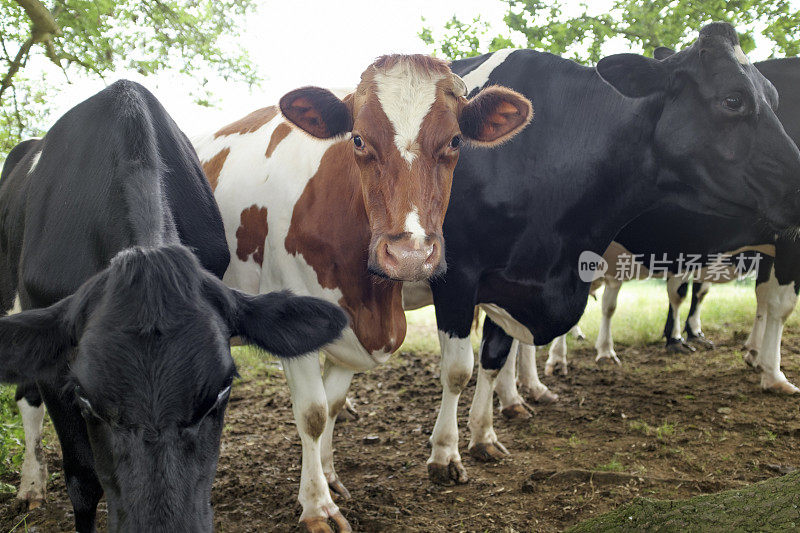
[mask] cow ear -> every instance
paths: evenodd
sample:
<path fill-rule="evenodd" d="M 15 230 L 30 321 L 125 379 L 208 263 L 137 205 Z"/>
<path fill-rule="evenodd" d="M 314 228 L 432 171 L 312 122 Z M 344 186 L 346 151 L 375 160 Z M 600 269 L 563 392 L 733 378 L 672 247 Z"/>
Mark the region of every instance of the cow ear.
<path fill-rule="evenodd" d="M 345 102 L 341 100 L 328 90 L 317 87 L 305 87 L 289 92 L 281 98 L 279 104 L 281 112 L 287 121 L 315 137 L 323 139 L 331 138 L 351 131 L 353 127 L 352 106 L 352 98 Z"/>
<path fill-rule="evenodd" d="M 65 351 L 74 344 L 66 320 L 69 303 L 66 299 L 54 305 L 46 308 L 28 310 L 12 315 L 0 318 L 0 382 L 11 383 L 21 383 L 41 380 L 48 381 L 55 377 L 66 363 Z"/>
<path fill-rule="evenodd" d="M 667 69 L 660 61 L 636 54 L 624 53 L 606 57 L 600 60 L 597 65 L 597 71 L 601 78 L 623 95 L 629 97 L 644 97 L 667 90 L 668 80 Z"/>
<path fill-rule="evenodd" d="M 19 383 L 34 381 L 48 381 L 65 371 L 68 350 L 76 346 L 91 312 L 101 296 L 107 273 L 103 271 L 89 279 L 72 295 L 49 307 L 28 310 L 12 315 L 0 318 L 0 382 Z"/>
<path fill-rule="evenodd" d="M 205 282 L 206 297 L 218 309 L 228 325 L 231 337 L 239 335 L 246 342 L 252 343 L 277 356 L 287 358 L 315 351 L 338 338 L 347 324 L 347 318 L 339 307 L 318 298 L 295 296 L 287 291 L 270 293 L 259 295 L 250 295 L 224 286 L 218 279 L 208 276 Z"/>
<path fill-rule="evenodd" d="M 500 144 L 510 139 L 524 128 L 531 120 L 533 116 L 533 110 L 530 101 L 524 96 L 517 92 L 507 88 L 498 86 L 491 86 L 482 90 L 475 96 L 462 108 L 459 118 L 459 125 L 463 136 L 476 145 L 493 146 Z"/>
<path fill-rule="evenodd" d="M 658 47 L 654 49 L 653 54 L 654 59 L 661 61 L 675 54 L 676 52 L 675 50 L 667 47 Z"/>

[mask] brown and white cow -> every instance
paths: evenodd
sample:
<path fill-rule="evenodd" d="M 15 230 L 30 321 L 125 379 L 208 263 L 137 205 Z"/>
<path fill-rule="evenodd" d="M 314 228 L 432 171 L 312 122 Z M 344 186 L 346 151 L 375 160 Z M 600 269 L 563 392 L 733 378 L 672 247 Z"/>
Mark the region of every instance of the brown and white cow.
<path fill-rule="evenodd" d="M 366 371 L 383 362 L 403 343 L 406 327 L 399 281 L 424 280 L 445 269 L 442 226 L 450 195 L 453 172 L 463 140 L 488 147 L 506 141 L 523 128 L 532 117 L 531 102 L 512 90 L 491 86 L 467 101 L 465 86 L 445 62 L 425 56 L 384 55 L 368 67 L 355 91 L 341 100 L 325 89 L 308 87 L 292 91 L 281 99 L 280 106 L 261 109 L 194 143 L 222 212 L 232 260 L 223 280 L 229 285 L 255 293 L 287 288 L 300 295 L 313 295 L 338 304 L 348 313 L 351 323 L 340 340 L 323 348 L 326 358 L 323 377 L 316 354 L 286 363 L 284 369 L 291 390 L 294 413 L 303 448 L 299 501 L 303 507 L 301 522 L 311 531 L 330 531 L 326 520 L 331 517 L 342 531 L 351 529 L 332 499 L 329 488 L 345 497 L 350 496 L 333 470 L 332 429 L 355 371 Z"/>

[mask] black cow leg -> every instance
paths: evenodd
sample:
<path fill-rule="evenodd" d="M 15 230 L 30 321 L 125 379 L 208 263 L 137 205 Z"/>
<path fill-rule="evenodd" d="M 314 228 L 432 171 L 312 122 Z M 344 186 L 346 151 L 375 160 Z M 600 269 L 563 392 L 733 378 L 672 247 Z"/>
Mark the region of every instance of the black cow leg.
<path fill-rule="evenodd" d="M 685 298 L 688 288 L 688 282 L 676 277 L 671 277 L 667 279 L 667 289 L 669 301 L 669 305 L 667 319 L 665 324 L 664 333 L 666 340 L 666 351 L 673 353 L 691 353 L 695 351 L 695 348 L 688 344 L 681 335 L 679 325 L 680 321 L 679 316 L 679 309 Z"/>
<path fill-rule="evenodd" d="M 44 408 L 41 396 L 35 382 L 17 386 L 15 398 L 22 418 L 25 437 L 25 452 L 23 464 L 21 470 L 21 479 L 17 499 L 20 504 L 28 510 L 32 510 L 44 504 L 46 497 L 46 488 L 48 477 L 47 465 L 42 451 L 42 432 L 44 413 Z"/>
<path fill-rule="evenodd" d="M 695 280 L 692 284 L 692 290 L 691 305 L 685 326 L 686 337 L 688 342 L 695 346 L 710 350 L 714 348 L 713 342 L 707 339 L 702 330 L 700 317 L 702 304 L 709 291 L 711 284 L 708 282 L 699 282 Z"/>
<path fill-rule="evenodd" d="M 94 468 L 94 461 L 85 423 L 79 409 L 75 404 L 73 390 L 64 390 L 65 382 L 40 383 L 39 388 L 48 412 L 58 435 L 62 450 L 63 464 L 66 488 L 74 509 L 76 532 L 81 533 L 96 532 L 95 523 L 96 508 L 103 492 Z"/>
<path fill-rule="evenodd" d="M 469 416 L 469 424 L 471 439 L 468 448 L 470 455 L 477 460 L 484 462 L 492 462 L 500 460 L 509 453 L 506 449 L 498 440 L 493 428 L 493 407 L 494 385 L 498 374 L 506 362 L 513 340 L 495 323 L 487 315 L 483 327 L 483 340 L 481 347 L 480 367 L 478 373 L 477 381 Z"/>

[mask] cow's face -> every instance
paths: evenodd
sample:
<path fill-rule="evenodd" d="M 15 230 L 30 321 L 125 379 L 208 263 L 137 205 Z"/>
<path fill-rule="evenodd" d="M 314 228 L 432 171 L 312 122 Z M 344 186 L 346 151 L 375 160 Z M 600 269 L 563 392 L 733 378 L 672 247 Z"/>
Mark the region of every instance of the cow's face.
<path fill-rule="evenodd" d="M 501 87 L 489 87 L 468 101 L 463 81 L 452 73 L 446 63 L 424 56 L 386 56 L 379 59 L 364 72 L 356 91 L 342 101 L 323 89 L 306 88 L 293 91 L 282 98 L 280 104 L 283 114 L 290 122 L 318 138 L 349 134 L 353 156 L 359 170 L 362 195 L 371 233 L 368 267 L 372 273 L 395 280 L 412 281 L 424 280 L 445 269 L 442 226 L 449 199 L 454 170 L 462 144 L 466 141 L 491 146 L 509 139 L 524 127 L 533 116 L 530 101 L 515 92 Z"/>
<path fill-rule="evenodd" d="M 171 246 L 153 249 L 134 248 L 116 256 L 110 267 L 87 282 L 76 294 L 51 307 L 0 319 L 0 380 L 52 379 L 63 372 L 88 428 L 96 470 L 107 499 L 110 531 L 212 531 L 211 488 L 217 463 L 223 419 L 235 372 L 229 346 L 230 336 L 240 335 L 278 355 L 291 356 L 309 352 L 337 338 L 347 321 L 337 306 L 311 298 L 299 298 L 283 292 L 250 297 L 227 288 L 200 267 L 193 255 L 183 247 Z M 69 353 L 75 348 L 74 357 L 57 357 L 53 352 Z M 31 354 L 40 354 L 41 361 L 32 360 Z"/>
<path fill-rule="evenodd" d="M 662 61 L 626 54 L 606 58 L 598 64 L 598 73 L 624 95 L 636 97 L 656 95 L 660 113 L 654 133 L 654 162 L 661 166 L 660 185 L 669 188 L 688 186 L 701 193 L 694 198 L 718 214 L 745 215 L 756 213 L 764 218 L 776 229 L 785 229 L 800 224 L 800 153 L 776 117 L 777 93 L 774 88 L 747 59 L 740 46 L 734 28 L 727 24 L 717 23 L 703 28 L 697 41 L 683 51 L 671 55 L 658 50 Z"/>

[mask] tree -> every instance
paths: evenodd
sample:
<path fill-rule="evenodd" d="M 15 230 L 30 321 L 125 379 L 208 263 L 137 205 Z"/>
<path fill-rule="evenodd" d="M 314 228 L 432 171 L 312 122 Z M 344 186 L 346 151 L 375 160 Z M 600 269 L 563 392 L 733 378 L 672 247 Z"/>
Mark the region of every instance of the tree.
<path fill-rule="evenodd" d="M 0 112 L 0 154 L 5 155 L 22 137 L 39 133 L 40 121 L 47 112 L 43 94 L 53 94 L 53 89 L 25 74 L 25 68 L 34 57 L 39 55 L 61 68 L 66 77 L 70 73 L 87 74 L 103 78 L 104 74 L 122 69 L 135 70 L 144 76 L 168 69 L 192 76 L 199 87 L 204 83 L 198 73 L 214 71 L 226 79 L 233 78 L 250 83 L 258 82 L 258 78 L 245 53 L 236 46 L 224 46 L 223 39 L 240 33 L 239 21 L 255 6 L 253 0 L 3 0 L 0 4 Z"/>
<path fill-rule="evenodd" d="M 596 63 L 602 56 L 602 46 L 611 39 L 622 38 L 644 53 L 651 55 L 654 48 L 660 46 L 679 48 L 690 43 L 704 24 L 714 21 L 728 21 L 738 29 L 743 50 L 750 53 L 755 47 L 757 34 L 770 45 L 770 54 L 797 55 L 800 51 L 800 10 L 792 9 L 789 0 L 708 0 L 701 2 L 690 0 L 658 0 L 647 2 L 639 0 L 614 0 L 611 9 L 600 13 L 583 3 L 577 16 L 564 16 L 564 2 L 556 0 L 503 0 L 509 4 L 505 20 L 507 36 L 497 36 L 486 51 L 490 51 L 495 42 L 524 42 L 527 47 L 570 57 L 581 63 Z M 478 48 L 473 44 L 489 31 L 486 25 L 463 23 L 454 16 L 445 29 L 462 31 L 456 37 L 446 32 L 437 42 L 437 52 L 451 59 L 478 54 Z M 434 44 L 432 32 L 424 27 L 419 36 L 428 44 Z"/>

